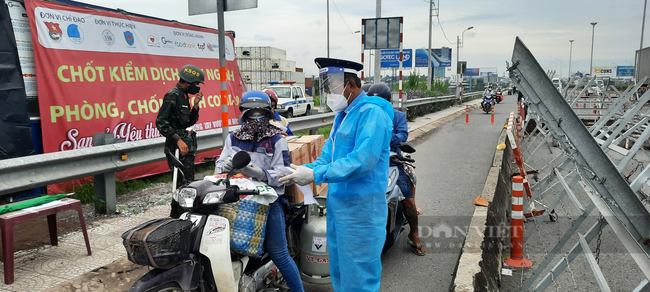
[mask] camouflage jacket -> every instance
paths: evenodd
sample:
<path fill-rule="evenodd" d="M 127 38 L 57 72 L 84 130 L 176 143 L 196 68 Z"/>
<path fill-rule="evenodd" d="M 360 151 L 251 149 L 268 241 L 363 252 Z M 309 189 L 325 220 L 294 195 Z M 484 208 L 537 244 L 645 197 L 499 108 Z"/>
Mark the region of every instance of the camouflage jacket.
<path fill-rule="evenodd" d="M 199 118 L 199 110 L 193 108 L 190 104 L 190 100 L 179 83 L 177 85 L 165 94 L 162 105 L 158 113 L 156 120 L 156 127 L 163 136 L 169 139 L 179 140 L 185 131 L 186 128 L 195 124 Z"/>

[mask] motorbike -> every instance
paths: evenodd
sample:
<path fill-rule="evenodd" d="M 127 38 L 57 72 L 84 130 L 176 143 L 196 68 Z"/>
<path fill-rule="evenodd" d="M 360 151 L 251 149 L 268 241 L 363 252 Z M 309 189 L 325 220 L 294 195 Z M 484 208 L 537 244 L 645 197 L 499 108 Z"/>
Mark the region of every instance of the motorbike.
<path fill-rule="evenodd" d="M 223 178 L 215 177 L 216 181 L 204 179 L 192 182 L 179 188 L 173 196 L 184 212 L 179 219 L 192 221 L 189 236 L 180 240 L 189 240 L 189 256 L 181 262 L 170 268 L 154 268 L 134 283 L 130 292 L 143 291 L 169 292 L 174 291 L 285 291 L 286 283 L 268 254 L 264 251 L 260 257 L 247 256 L 231 251 L 230 224 L 227 218 L 216 215 L 221 205 L 236 202 L 245 197 L 262 196 L 270 191 L 274 192 L 272 187 L 258 185 L 246 190 L 234 183 L 238 180 L 248 179 L 238 174 L 237 170 L 249 165 L 251 158 L 247 152 L 241 151 L 234 155 L 232 160 L 234 169 Z M 181 169 L 182 163 L 177 159 L 172 158 L 173 164 Z M 300 225 L 300 223 L 287 225 L 288 229 L 292 225 Z M 303 218 L 303 216 L 294 214 L 292 216 Z M 231 183 L 233 176 L 237 178 Z"/>
<path fill-rule="evenodd" d="M 491 112 L 489 111 L 491 111 L 495 101 L 491 94 L 488 94 L 483 97 L 482 108 L 486 114 Z"/>
<path fill-rule="evenodd" d="M 501 92 L 497 92 L 496 94 L 496 98 L 495 99 L 497 104 L 501 102 L 502 100 L 503 102 L 503 97 Z"/>
<path fill-rule="evenodd" d="M 407 175 L 414 189 L 417 181 L 413 164 L 415 160 L 411 158 L 409 154 L 415 152 L 414 148 L 405 141 L 398 146 L 402 150 L 402 154 L 391 152 L 390 157 L 389 182 L 386 194 L 386 198 L 388 207 L 388 216 L 386 228 L 386 240 L 381 254 L 386 254 L 397 241 L 401 233 L 405 228 L 408 222 L 404 213 L 404 209 L 402 201 L 404 197 L 397 183 L 399 175 L 398 167 L 402 167 Z"/>

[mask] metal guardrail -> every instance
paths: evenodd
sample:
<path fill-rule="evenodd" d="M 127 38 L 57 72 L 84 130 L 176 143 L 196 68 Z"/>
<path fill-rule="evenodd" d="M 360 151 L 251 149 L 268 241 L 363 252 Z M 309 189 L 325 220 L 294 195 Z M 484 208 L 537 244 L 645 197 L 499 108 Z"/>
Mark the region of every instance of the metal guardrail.
<path fill-rule="evenodd" d="M 113 185 L 105 186 L 105 192 L 108 208 L 114 208 L 114 189 L 115 173 L 129 168 L 166 160 L 163 152 L 165 138 L 150 139 L 121 143 L 50 153 L 0 160 L 0 196 L 4 196 L 14 193 L 48 185 L 72 180 L 90 176 L 103 174 L 107 177 L 106 182 Z M 294 132 L 309 130 L 313 133 L 319 128 L 333 124 L 335 113 L 326 113 L 288 119 Z M 197 132 L 198 153 L 222 148 L 221 129 Z M 451 100 L 456 98 L 453 96 L 442 96 L 408 100 L 405 105 L 410 107 Z M 230 127 L 231 132 L 238 127 Z"/>

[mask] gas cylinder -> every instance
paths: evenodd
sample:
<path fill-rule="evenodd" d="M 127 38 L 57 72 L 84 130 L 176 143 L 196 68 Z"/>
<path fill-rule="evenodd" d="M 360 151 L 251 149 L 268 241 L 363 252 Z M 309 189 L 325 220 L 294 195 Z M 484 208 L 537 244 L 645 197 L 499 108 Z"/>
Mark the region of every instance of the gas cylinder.
<path fill-rule="evenodd" d="M 303 281 L 311 283 L 330 283 L 329 260 L 329 256 L 326 233 L 327 226 L 326 217 L 326 197 L 315 197 L 319 205 L 313 204 L 307 206 L 307 210 L 304 221 L 301 228 L 300 237 L 300 252 L 299 265 L 301 273 L 301 277 Z"/>

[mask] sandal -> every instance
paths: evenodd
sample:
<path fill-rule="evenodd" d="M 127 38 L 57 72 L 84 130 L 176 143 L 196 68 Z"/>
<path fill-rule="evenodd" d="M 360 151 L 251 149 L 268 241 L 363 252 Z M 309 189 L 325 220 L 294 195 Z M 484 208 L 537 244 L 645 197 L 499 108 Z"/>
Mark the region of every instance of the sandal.
<path fill-rule="evenodd" d="M 426 251 L 422 251 L 422 245 L 415 245 L 410 239 L 408 242 L 409 247 L 413 252 L 415 254 L 418 256 L 424 256 L 426 255 Z"/>

